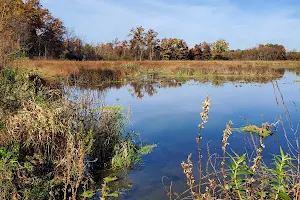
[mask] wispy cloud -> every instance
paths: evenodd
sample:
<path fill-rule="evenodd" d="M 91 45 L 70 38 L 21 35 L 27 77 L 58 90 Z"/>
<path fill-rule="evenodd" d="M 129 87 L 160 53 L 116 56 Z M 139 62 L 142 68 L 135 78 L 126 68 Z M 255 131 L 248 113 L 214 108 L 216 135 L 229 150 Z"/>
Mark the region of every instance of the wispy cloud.
<path fill-rule="evenodd" d="M 188 1 L 176 0 L 172 1 L 144 0 L 131 0 L 125 1 L 117 0 L 113 1 L 97 0 L 78 0 L 74 1 L 68 0 L 54 0 L 52 1 L 44 2 L 46 7 L 49 7 L 53 14 L 62 18 L 67 26 L 74 27 L 79 34 L 84 35 L 89 41 L 106 42 L 111 40 L 116 37 L 120 39 L 124 39 L 131 28 L 138 25 L 142 25 L 146 28 L 152 28 L 159 32 L 160 37 L 177 37 L 185 39 L 189 45 L 193 45 L 202 41 L 212 42 L 217 39 L 222 38 L 226 39 L 230 44 L 231 48 L 247 48 L 262 43 L 270 42 L 283 44 L 289 49 L 295 48 L 300 46 L 300 40 L 297 39 L 300 34 L 300 18 L 296 15 L 296 11 L 300 9 L 300 5 L 290 6 L 284 3 L 265 9 L 246 8 L 248 6 L 242 6 L 233 1 L 208 0 L 194 1 Z M 259 2 L 255 1 L 258 7 L 260 6 Z"/>

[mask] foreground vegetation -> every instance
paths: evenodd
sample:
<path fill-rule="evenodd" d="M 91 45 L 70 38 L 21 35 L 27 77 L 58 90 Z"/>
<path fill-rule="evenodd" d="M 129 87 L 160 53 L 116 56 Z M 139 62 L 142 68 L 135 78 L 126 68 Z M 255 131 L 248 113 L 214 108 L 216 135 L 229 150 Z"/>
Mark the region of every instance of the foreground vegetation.
<path fill-rule="evenodd" d="M 154 145 L 147 145 L 141 142 L 135 143 L 135 135 L 130 133 L 124 135 L 124 130 L 129 116 L 121 106 L 109 106 L 92 108 L 90 103 L 92 99 L 68 96 L 61 90 L 49 86 L 38 76 L 11 69 L 1 69 L 0 74 L 0 181 L 0 199 L 75 199 L 87 197 L 91 197 L 96 194 L 98 188 L 93 179 L 93 173 L 106 169 L 130 169 L 136 163 L 141 161 L 141 156 L 150 153 Z M 117 196 L 117 193 L 110 193 L 108 185 L 111 180 L 116 178 L 105 178 L 102 193 L 102 200 L 111 195 Z M 79 99 L 72 102 L 71 99 Z"/>
<path fill-rule="evenodd" d="M 200 200 L 211 199 L 238 199 L 242 200 L 247 199 L 251 200 L 262 199 L 283 199 L 287 200 L 300 198 L 300 182 L 299 165 L 300 167 L 298 136 L 297 131 L 293 125 L 288 111 L 278 85 L 274 85 L 281 96 L 281 102 L 286 109 L 285 116 L 280 115 L 280 119 L 275 123 L 263 123 L 261 127 L 254 125 L 249 125 L 239 128 L 232 128 L 233 121 L 228 122 L 223 132 L 222 147 L 223 155 L 211 154 L 208 148 L 208 159 L 206 163 L 203 163 L 201 148 L 202 132 L 205 126 L 208 121 L 210 105 L 210 99 L 208 96 L 203 104 L 203 111 L 201 114 L 201 122 L 199 125 L 199 131 L 196 140 L 198 147 L 198 163 L 194 166 L 191 160 L 192 154 L 188 156 L 187 161 L 183 161 L 181 165 L 187 181 L 188 188 L 185 192 L 178 194 L 172 190 L 172 183 L 169 188 L 165 187 L 168 195 L 169 199 L 196 199 Z M 288 148 L 286 153 L 281 147 L 278 147 L 278 154 L 273 156 L 273 162 L 271 165 L 263 161 L 264 144 L 264 140 L 272 135 L 278 130 L 278 126 L 282 127 L 283 134 L 286 140 Z M 254 148 L 254 152 L 247 152 L 241 155 L 228 148 L 230 137 L 234 131 L 241 131 L 250 135 L 250 141 Z M 284 127 L 283 116 L 288 118 L 288 127 Z M 292 135 L 288 135 L 287 128 L 290 127 Z M 277 105 L 279 101 L 275 94 Z M 195 166 L 199 169 L 195 172 Z"/>

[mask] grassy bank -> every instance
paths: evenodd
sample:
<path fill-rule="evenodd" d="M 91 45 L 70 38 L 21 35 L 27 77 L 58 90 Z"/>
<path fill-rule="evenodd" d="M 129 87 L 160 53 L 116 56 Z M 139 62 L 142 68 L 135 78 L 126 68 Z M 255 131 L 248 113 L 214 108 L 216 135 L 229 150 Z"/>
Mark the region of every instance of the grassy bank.
<path fill-rule="evenodd" d="M 242 75 L 246 76 L 250 75 L 255 76 L 277 76 L 282 74 L 281 69 L 292 69 L 300 67 L 300 61 L 143 61 L 139 62 L 125 61 L 86 61 L 82 62 L 76 61 L 66 61 L 50 60 L 44 61 L 30 60 L 28 61 L 24 61 L 19 64 L 22 68 L 37 71 L 45 77 L 51 80 L 55 80 L 58 77 L 66 78 L 73 74 L 78 74 L 82 70 L 93 70 L 102 71 L 102 76 L 113 75 L 118 80 L 124 79 L 124 77 L 138 77 L 144 74 L 155 73 L 166 76 L 172 76 L 176 77 L 181 76 L 189 76 L 198 77 L 204 75 L 211 75 L 215 74 L 222 75 L 235 75 L 237 76 Z"/>
<path fill-rule="evenodd" d="M 48 86 L 42 79 L 20 70 L 2 69 L 0 75 L 0 199 L 75 199 L 93 196 L 97 191 L 96 181 L 92 179 L 95 173 L 99 174 L 103 170 L 112 169 L 116 170 L 133 168 L 134 163 L 141 161 L 141 156 L 150 152 L 155 145 L 147 145 L 143 143 L 135 143 L 133 134 L 124 134 L 124 129 L 128 121 L 128 115 L 124 108 L 117 106 L 103 106 L 91 109 L 92 98 L 87 97 L 69 96 L 62 90 Z M 107 184 L 111 181 L 104 181 L 104 187 L 101 194 L 103 199 L 110 195 Z M 110 178 L 104 180 L 115 180 Z M 71 99 L 79 99 L 74 101 Z"/>

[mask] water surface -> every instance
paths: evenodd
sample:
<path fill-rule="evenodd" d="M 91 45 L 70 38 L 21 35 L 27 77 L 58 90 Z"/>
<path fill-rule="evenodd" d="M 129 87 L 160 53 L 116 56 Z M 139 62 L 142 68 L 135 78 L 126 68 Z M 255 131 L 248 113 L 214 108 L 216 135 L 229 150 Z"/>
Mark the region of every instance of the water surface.
<path fill-rule="evenodd" d="M 202 146 L 203 160 L 207 160 L 207 143 L 211 153 L 222 154 L 221 148 L 222 134 L 228 120 L 234 121 L 232 127 L 242 127 L 248 123 L 260 126 L 264 122 L 275 122 L 279 119 L 280 113 L 284 114 L 284 108 L 281 103 L 281 97 L 276 85 L 278 85 L 293 119 L 293 124 L 297 127 L 297 119 L 294 104 L 300 105 L 300 84 L 294 81 L 300 79 L 293 72 L 286 72 L 282 78 L 264 83 L 258 83 L 228 82 L 217 86 L 212 83 L 200 83 L 196 81 L 188 81 L 181 84 L 176 82 L 165 86 L 160 82 L 152 82 L 148 84 L 135 83 L 117 87 L 106 89 L 104 93 L 104 101 L 106 105 L 118 104 L 131 109 L 133 125 L 129 128 L 141 133 L 143 141 L 150 143 L 155 143 L 159 146 L 149 155 L 145 157 L 145 163 L 138 170 L 130 171 L 127 178 L 133 184 L 132 189 L 122 195 L 122 199 L 137 199 L 141 200 L 154 199 L 168 199 L 162 183 L 162 177 L 168 177 L 166 184 L 172 181 L 174 191 L 181 193 L 186 189 L 185 178 L 180 164 L 190 153 L 194 154 L 193 161 L 196 165 L 197 149 L 196 138 L 202 110 L 202 103 L 207 96 L 211 96 L 211 107 L 208 121 L 203 132 Z M 287 151 L 286 141 L 280 128 L 274 136 L 267 138 L 263 155 L 265 162 L 271 163 L 271 154 L 278 153 L 280 145 Z M 249 141 L 244 133 L 234 132 L 229 139 L 229 147 L 238 153 L 244 153 L 246 148 L 249 152 Z M 90 92 L 97 93 L 101 91 L 94 88 Z M 277 106 L 275 94 L 279 101 L 279 106 Z M 83 88 L 76 91 L 85 92 Z M 287 125 L 287 130 L 291 136 L 290 130 Z"/>

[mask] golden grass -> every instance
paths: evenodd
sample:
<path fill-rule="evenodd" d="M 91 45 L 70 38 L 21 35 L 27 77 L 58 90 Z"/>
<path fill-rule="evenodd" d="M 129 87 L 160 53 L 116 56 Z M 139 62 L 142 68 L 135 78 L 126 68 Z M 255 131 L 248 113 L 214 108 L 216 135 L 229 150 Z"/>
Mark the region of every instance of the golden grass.
<path fill-rule="evenodd" d="M 43 75 L 49 79 L 53 79 L 55 77 L 67 77 L 71 74 L 78 73 L 81 69 L 97 70 L 101 69 L 106 70 L 106 69 L 113 70 L 123 70 L 126 74 L 129 70 L 130 74 L 140 72 L 163 72 L 166 74 L 174 74 L 180 72 L 186 73 L 186 74 L 198 72 L 202 74 L 250 74 L 254 75 L 261 74 L 270 74 L 274 72 L 274 69 L 285 68 L 293 68 L 300 67 L 300 61 L 84 61 L 82 62 L 78 61 L 56 60 L 27 60 L 17 64 L 23 68 L 36 71 Z"/>

